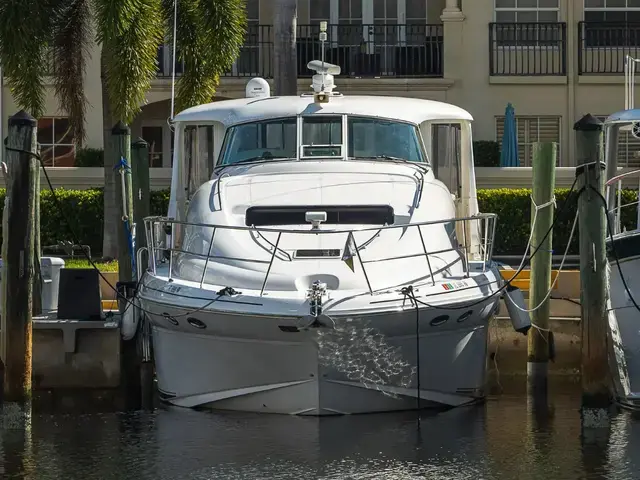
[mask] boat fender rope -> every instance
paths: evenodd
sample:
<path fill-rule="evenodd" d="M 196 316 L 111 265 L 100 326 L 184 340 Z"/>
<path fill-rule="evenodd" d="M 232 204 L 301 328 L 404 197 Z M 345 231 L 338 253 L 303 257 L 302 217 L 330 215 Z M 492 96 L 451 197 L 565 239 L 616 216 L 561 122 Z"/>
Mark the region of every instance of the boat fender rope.
<path fill-rule="evenodd" d="M 416 316 L 416 322 L 415 326 L 416 336 L 416 364 L 417 386 L 417 410 L 419 411 L 421 407 L 421 394 L 420 371 L 420 320 L 419 301 L 416 299 L 414 290 L 412 285 L 401 288 L 401 292 L 404 297 L 403 300 L 403 308 L 407 299 L 411 300 L 411 305 L 415 308 Z"/>
<path fill-rule="evenodd" d="M 127 241 L 129 252 L 131 259 L 132 272 L 134 277 L 135 277 L 137 273 L 136 266 L 136 261 L 134 252 L 135 250 L 135 244 L 134 246 L 135 241 L 132 232 L 128 219 L 123 219 L 124 223 L 125 232 L 127 236 Z"/>

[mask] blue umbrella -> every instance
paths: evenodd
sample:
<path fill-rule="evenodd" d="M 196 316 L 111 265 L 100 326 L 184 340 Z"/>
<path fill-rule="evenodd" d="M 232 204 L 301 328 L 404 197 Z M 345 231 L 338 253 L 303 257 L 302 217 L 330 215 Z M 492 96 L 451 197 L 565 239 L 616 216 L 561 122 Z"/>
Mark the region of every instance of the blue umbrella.
<path fill-rule="evenodd" d="M 500 160 L 500 167 L 519 167 L 517 132 L 514 109 L 511 103 L 508 103 L 505 113 L 504 128 Z"/>

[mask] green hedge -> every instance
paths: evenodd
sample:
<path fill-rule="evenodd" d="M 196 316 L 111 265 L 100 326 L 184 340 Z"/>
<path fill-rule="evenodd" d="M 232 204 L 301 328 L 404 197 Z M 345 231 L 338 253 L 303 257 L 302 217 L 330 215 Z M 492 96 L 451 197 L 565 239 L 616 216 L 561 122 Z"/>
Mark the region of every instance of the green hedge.
<path fill-rule="evenodd" d="M 477 191 L 480 211 L 498 214 L 495 254 L 522 254 L 529 236 L 531 208 L 529 189 L 491 189 Z M 68 190 L 60 188 L 56 192 L 69 220 L 73 223 L 72 227 L 82 243 L 90 245 L 93 254 L 99 255 L 102 248 L 103 216 L 103 195 L 101 189 L 81 190 Z M 59 210 L 50 191 L 43 190 L 41 196 L 41 242 L 43 246 L 55 244 L 63 240 L 71 241 L 72 237 L 64 216 Z M 553 246 L 555 254 L 563 254 L 576 211 L 575 192 L 570 203 L 560 216 L 553 234 Z M 156 215 L 165 215 L 167 211 L 169 190 L 151 192 L 151 214 Z M 629 228 L 635 225 L 636 207 L 623 208 L 623 224 Z M 568 189 L 556 189 L 556 196 L 559 212 L 567 198 Z M 622 204 L 632 203 L 638 199 L 635 191 L 623 191 Z M 578 252 L 576 231 L 570 252 L 574 254 Z M 0 188 L 0 212 L 4 205 L 5 190 Z"/>

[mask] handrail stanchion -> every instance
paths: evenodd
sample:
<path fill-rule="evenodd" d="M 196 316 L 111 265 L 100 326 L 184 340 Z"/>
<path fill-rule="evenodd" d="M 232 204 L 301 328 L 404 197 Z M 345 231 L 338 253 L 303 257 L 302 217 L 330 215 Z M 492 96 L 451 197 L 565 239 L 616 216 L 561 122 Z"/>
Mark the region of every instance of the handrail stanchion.
<path fill-rule="evenodd" d="M 463 233 L 464 241 L 463 245 L 465 261 L 466 278 L 470 277 L 469 262 L 468 254 L 467 235 L 467 228 L 466 224 L 467 220 L 465 218 L 463 221 L 462 219 L 463 225 Z"/>
<path fill-rule="evenodd" d="M 617 193 L 618 207 L 616 215 L 616 232 L 614 233 L 619 233 L 621 229 L 621 210 L 622 206 L 621 199 L 622 184 L 622 180 L 617 181 Z"/>
<path fill-rule="evenodd" d="M 484 239 L 483 244 L 483 273 L 487 272 L 486 271 L 486 265 L 488 261 L 487 251 L 488 235 L 488 231 L 489 227 L 488 222 L 486 218 L 484 218 L 480 220 L 482 223 L 482 227 Z"/>
<path fill-rule="evenodd" d="M 416 226 L 418 230 L 423 249 L 428 266 L 430 274 L 432 281 L 432 285 L 435 286 L 435 280 L 430 261 L 429 257 L 421 230 L 420 225 L 416 225 Z"/>
<path fill-rule="evenodd" d="M 202 276 L 200 284 L 200 288 L 202 288 L 205 278 L 208 266 L 209 259 L 210 257 L 215 235 L 216 229 L 216 227 L 212 227 L 212 233 L 208 250 L 207 256 L 203 270 Z"/>
<path fill-rule="evenodd" d="M 363 273 L 368 287 L 370 295 L 373 295 L 373 291 L 367 274 L 365 266 L 361 258 L 361 257 L 358 246 L 355 240 L 355 236 L 351 235 L 353 236 L 351 237 L 353 241 L 355 250 L 358 257 L 358 259 L 363 269 Z"/>
<path fill-rule="evenodd" d="M 169 252 L 169 272 L 168 279 L 171 280 L 172 278 L 173 257 L 173 252 L 174 254 L 173 248 L 168 244 L 167 243 L 167 248 Z"/>
<path fill-rule="evenodd" d="M 262 297 L 268 278 L 272 265 L 274 261 L 275 257 L 282 234 L 283 233 L 279 231 L 277 239 L 275 243 L 272 255 L 268 266 L 260 293 L 260 297 Z"/>

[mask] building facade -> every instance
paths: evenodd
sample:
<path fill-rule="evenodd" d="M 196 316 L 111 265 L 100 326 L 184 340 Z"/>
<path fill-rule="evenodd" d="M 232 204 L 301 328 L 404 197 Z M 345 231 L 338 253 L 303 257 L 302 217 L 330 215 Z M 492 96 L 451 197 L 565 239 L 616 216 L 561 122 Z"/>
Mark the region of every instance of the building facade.
<path fill-rule="evenodd" d="M 531 166 L 531 144 L 537 141 L 556 141 L 560 144 L 558 164 L 561 168 L 575 165 L 573 124 L 586 113 L 602 117 L 624 108 L 624 62 L 626 56 L 640 57 L 640 0 L 298 0 L 298 27 L 297 55 L 300 91 L 309 91 L 310 72 L 306 67 L 307 62 L 320 56 L 318 37 L 320 20 L 329 22 L 326 60 L 341 65 L 343 73 L 335 79 L 339 90 L 346 94 L 397 95 L 446 101 L 468 109 L 475 118 L 474 135 L 476 140 L 501 141 L 504 110 L 509 101 L 515 108 L 519 141 L 521 167 Z M 254 76 L 273 78 L 273 53 L 272 2 L 268 0 L 247 0 L 248 28 L 245 45 L 233 68 L 222 77 L 217 99 L 243 97 L 245 83 Z M 171 71 L 171 50 L 166 45 L 158 52 L 158 74 L 141 113 L 132 126 L 134 136 L 142 136 L 151 145 L 150 162 L 162 171 L 171 165 L 172 137 L 167 121 L 170 114 Z M 55 100 L 52 87 L 48 89 L 46 117 L 39 120 L 40 144 L 53 147 L 47 162 L 54 167 L 75 166 L 75 141 L 65 135 L 67 120 Z M 102 148 L 102 117 L 98 51 L 96 47 L 87 66 L 88 136 L 85 147 Z M 640 142 L 628 135 L 620 149 L 622 165 L 640 167 Z M 2 116 L 6 128 L 7 117 L 18 110 L 6 88 Z"/>

